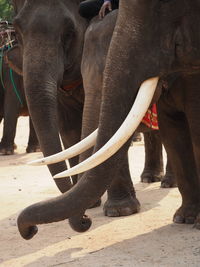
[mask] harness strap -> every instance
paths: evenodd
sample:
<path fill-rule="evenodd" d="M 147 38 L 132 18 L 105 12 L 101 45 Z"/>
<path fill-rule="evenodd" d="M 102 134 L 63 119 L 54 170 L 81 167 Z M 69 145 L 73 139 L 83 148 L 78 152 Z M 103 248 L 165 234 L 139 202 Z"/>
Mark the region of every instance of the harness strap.
<path fill-rule="evenodd" d="M 23 102 L 20 96 L 20 94 L 17 89 L 15 82 L 14 83 L 13 71 L 10 67 L 9 70 L 9 72 L 11 81 L 13 88 L 14 91 L 22 107 L 23 107 Z"/>
<path fill-rule="evenodd" d="M 9 69 L 9 72 L 10 78 L 12 85 L 14 91 L 21 105 L 22 106 L 23 106 L 23 102 L 17 89 L 14 79 L 13 75 L 13 71 L 10 67 Z M 5 45 L 2 49 L 1 47 L 0 62 L 0 78 L 2 86 L 5 92 L 6 88 L 3 80 L 3 59 L 4 55 L 3 53 Z M 11 46 L 8 46 L 8 50 L 10 47 Z"/>

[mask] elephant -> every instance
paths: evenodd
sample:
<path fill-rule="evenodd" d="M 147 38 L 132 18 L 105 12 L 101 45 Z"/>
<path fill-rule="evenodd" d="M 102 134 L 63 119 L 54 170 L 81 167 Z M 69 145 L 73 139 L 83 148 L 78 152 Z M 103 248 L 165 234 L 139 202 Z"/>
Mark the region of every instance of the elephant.
<path fill-rule="evenodd" d="M 128 177 L 126 182 L 124 182 L 123 172 L 128 172 L 127 155 L 127 151 L 130 144 L 132 134 L 137 127 L 129 133 L 129 141 L 114 155 L 108 160 L 101 165 L 83 174 L 79 182 L 67 193 L 67 192 L 53 200 L 33 205 L 22 212 L 18 218 L 18 225 L 20 233 L 25 239 L 30 239 L 37 231 L 36 224 L 56 221 L 70 218 L 70 223 L 75 230 L 80 231 L 84 231 L 88 229 L 90 225 L 90 220 L 84 214 L 85 209 L 93 205 L 106 190 L 110 191 L 111 198 L 107 202 L 104 208 L 107 214 L 109 209 L 109 216 L 116 216 L 116 210 L 113 203 L 114 197 L 115 195 L 119 195 L 119 190 L 123 201 L 121 201 L 120 213 L 122 209 L 125 214 L 121 213 L 120 215 L 127 215 L 133 213 L 139 209 L 139 205 L 135 196 L 135 192 L 132 183 Z M 108 97 L 107 95 L 110 89 L 105 92 L 105 84 L 103 85 L 103 94 L 96 92 L 96 98 L 99 99 L 101 107 L 100 110 L 98 136 L 94 151 L 98 150 L 109 138 L 104 138 L 104 134 L 101 129 L 105 129 L 105 125 L 109 125 L 108 129 L 111 133 L 107 133 L 109 136 L 117 130 L 124 116 L 121 116 L 121 109 L 124 110 L 125 102 L 127 96 L 119 93 L 120 97 L 123 96 L 123 106 L 118 99 L 119 106 L 114 105 L 115 101 L 111 99 L 114 94 L 114 88 Z M 101 124 L 105 120 L 106 115 L 103 109 L 106 102 L 104 96 L 109 98 L 107 104 L 108 106 L 110 101 L 113 109 L 112 113 L 108 112 L 110 121 L 107 120 L 103 128 Z M 130 90 L 131 81 L 129 81 L 129 88 L 131 99 L 133 102 L 138 90 L 138 86 L 136 87 L 134 74 L 132 75 L 133 81 L 133 86 L 134 90 Z M 119 109 L 120 111 L 120 122 L 116 122 L 116 120 L 112 119 Z M 106 18 L 117 19 L 113 13 L 107 16 L 102 23 L 106 23 L 106 19 L 110 24 L 110 20 Z M 57 213 L 49 213 L 53 211 L 52 202 L 55 208 Z M 106 70 L 105 68 L 103 81 L 105 83 L 106 77 Z M 61 204 L 69 201 L 71 206 L 63 205 Z M 82 66 L 82 70 L 85 70 L 87 74 L 87 68 Z M 90 187 L 86 191 L 85 183 Z M 118 175 L 122 166 L 121 177 Z M 83 132 L 82 137 L 88 134 Z M 123 84 L 120 84 L 120 88 L 123 88 Z M 83 122 L 83 129 L 86 129 Z M 117 126 L 112 126 L 115 122 Z M 117 167 L 113 168 L 116 163 Z M 87 32 L 91 32 L 89 28 Z M 84 83 L 84 87 L 88 87 Z M 110 112 L 110 108 L 106 107 Z M 98 181 L 98 177 L 102 177 Z M 94 78 L 94 83 L 97 81 Z M 107 175 L 106 172 L 110 169 Z M 132 63 L 134 67 L 134 60 Z M 104 29 L 108 29 L 105 26 Z M 68 175 L 72 175 L 69 172 Z"/>
<path fill-rule="evenodd" d="M 89 23 L 78 14 L 78 1 L 63 1 L 58 2 L 50 1 L 44 3 L 37 1 L 33 2 L 29 1 L 13 1 L 14 8 L 16 15 L 13 22 L 16 32 L 19 45 L 10 50 L 7 57 L 10 65 L 17 73 L 23 73 L 25 92 L 31 116 L 44 156 L 48 156 L 62 150 L 62 147 L 59 136 L 59 132 L 65 148 L 69 147 L 81 139 L 81 131 L 84 95 L 80 65 L 81 67 L 81 62 L 85 31 Z M 63 193 L 70 189 L 77 181 L 77 177 L 73 177 L 72 181 L 64 178 L 56 181 L 59 190 Z M 51 174 L 54 175 L 66 169 L 66 164 L 64 162 L 47 165 Z M 78 157 L 73 157 L 70 161 L 71 166 L 75 165 L 78 161 Z M 15 57 L 17 53 L 21 53 L 21 61 Z M 59 14 L 59 18 L 55 22 L 54 18 L 55 14 Z M 48 14 L 43 6 L 48 5 Z"/>
<path fill-rule="evenodd" d="M 87 25 L 87 21 L 78 14 L 78 1 L 20 1 L 14 0 L 13 4 L 15 15 L 13 22 L 18 42 L 18 45 L 12 48 L 7 55 L 7 59 L 11 67 L 18 73 L 22 73 L 23 77 L 25 93 L 29 110 L 40 144 L 41 150 L 45 156 L 53 154 L 62 150 L 62 145 L 66 148 L 74 144 L 80 140 L 84 93 L 80 68 L 84 35 Z M 56 184 L 58 188 L 62 193 L 70 189 L 77 179 L 74 175 L 71 180 L 63 178 L 60 181 L 56 180 Z M 63 162 L 49 165 L 48 167 L 52 176 L 61 171 L 66 170 L 67 166 L 64 160 Z M 78 164 L 78 157 L 69 160 L 71 166 Z M 20 58 L 16 60 L 16 53 L 20 53 Z"/>
<path fill-rule="evenodd" d="M 68 218 L 71 226 L 77 231 L 88 231 L 92 220 L 85 215 L 85 210 L 99 199 L 115 180 L 119 170 L 124 159 L 131 141 L 131 136 L 139 124 L 151 102 L 157 88 L 161 88 L 160 97 L 157 98 L 159 123 L 162 140 L 170 157 L 170 162 L 177 181 L 178 186 L 182 199 L 181 207 L 177 210 L 173 218 L 175 223 L 194 224 L 196 228 L 200 228 L 199 192 L 200 148 L 199 110 L 200 92 L 198 87 L 200 63 L 200 37 L 198 30 L 200 23 L 200 0 L 189 1 L 185 0 L 163 1 L 153 0 L 127 1 L 120 2 L 117 20 L 111 40 L 104 70 L 102 95 L 98 129 L 92 136 L 95 140 L 94 155 L 76 166 L 54 177 L 56 178 L 83 173 L 78 183 L 67 192 L 58 197 L 31 205 L 22 211 L 18 218 L 18 229 L 23 238 L 30 239 L 37 233 L 37 224 L 48 223 L 63 220 Z"/>
<path fill-rule="evenodd" d="M 86 32 L 84 46 L 81 69 L 83 80 L 85 96 L 82 131 L 82 140 L 98 127 L 99 115 L 102 91 L 103 70 L 105 65 L 105 60 L 108 50 L 114 27 L 116 22 L 118 11 L 114 10 L 109 16 L 106 16 L 103 22 L 97 17 L 91 22 Z M 169 161 L 167 162 L 166 173 L 163 178 L 163 168 L 162 145 L 158 131 L 152 131 L 147 127 L 141 125 L 138 130 L 144 133 L 145 153 L 145 164 L 144 169 L 141 175 L 141 182 L 150 182 L 161 181 L 161 187 L 172 187 L 176 186 L 176 182 L 172 173 Z M 108 197 L 112 187 L 113 187 L 115 192 L 113 196 L 109 197 L 112 199 L 122 198 L 123 197 L 118 197 L 120 190 L 124 196 L 127 189 L 131 183 L 130 174 L 128 168 L 120 172 L 117 177 L 121 176 L 125 177 L 118 183 L 117 190 L 115 186 L 111 186 L 108 192 Z M 125 215 L 128 209 L 126 204 L 125 206 L 126 212 L 113 211 L 113 206 L 111 214 L 115 216 L 117 215 Z M 92 152 L 88 151 L 80 155 L 80 161 L 85 160 Z M 104 207 L 104 212 L 108 215 L 107 201 Z M 94 105 L 97 111 L 95 112 L 91 110 Z M 120 204 L 114 204 L 119 208 Z M 129 182 L 126 181 L 129 176 Z M 124 179 L 127 183 L 127 185 L 125 185 Z"/>
<path fill-rule="evenodd" d="M 6 54 L 10 47 L 15 42 L 15 38 L 13 30 L 12 31 L 11 39 L 7 43 L 5 38 L 5 42 L 3 42 L 3 39 L 1 40 L 3 45 L 0 51 L 1 54 L 0 59 L 0 75 L 1 79 L 0 84 L 0 123 L 4 117 L 3 134 L 0 144 L 0 153 L 6 155 L 12 155 L 16 146 L 14 142 L 16 131 L 17 120 L 19 116 L 29 116 L 25 97 L 24 93 L 23 82 L 23 78 L 12 70 L 8 65 L 6 61 Z M 29 130 L 30 128 L 28 144 L 26 150 L 27 153 L 35 152 L 40 151 L 39 146 L 38 140 L 30 117 L 29 118 Z M 5 33 L 9 32 L 4 29 Z"/>

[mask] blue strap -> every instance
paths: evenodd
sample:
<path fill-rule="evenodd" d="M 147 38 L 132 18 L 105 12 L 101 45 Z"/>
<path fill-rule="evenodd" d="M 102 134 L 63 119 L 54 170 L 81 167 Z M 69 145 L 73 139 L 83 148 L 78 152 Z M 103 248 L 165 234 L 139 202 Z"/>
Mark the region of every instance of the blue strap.
<path fill-rule="evenodd" d="M 23 107 L 23 102 L 17 89 L 15 82 L 14 83 L 13 71 L 10 67 L 9 69 L 10 77 L 12 83 L 13 89 L 22 107 Z"/>
<path fill-rule="evenodd" d="M 20 96 L 20 94 L 17 89 L 15 82 L 14 83 L 13 71 L 10 67 L 9 69 L 10 78 L 13 88 L 13 89 L 22 107 L 23 107 L 23 102 Z M 6 90 L 6 89 L 3 79 L 3 63 L 4 49 L 7 46 L 4 46 L 1 48 L 0 61 L 0 77 L 1 83 L 3 87 L 4 90 Z M 9 49 L 12 47 L 9 45 L 7 45 L 8 50 Z"/>

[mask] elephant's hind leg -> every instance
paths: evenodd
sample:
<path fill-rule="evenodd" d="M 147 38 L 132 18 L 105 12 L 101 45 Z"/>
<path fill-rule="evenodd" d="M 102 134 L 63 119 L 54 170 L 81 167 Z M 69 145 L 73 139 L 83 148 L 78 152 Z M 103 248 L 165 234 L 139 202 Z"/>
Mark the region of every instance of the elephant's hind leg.
<path fill-rule="evenodd" d="M 148 183 L 156 182 L 161 181 L 164 175 L 163 166 L 162 145 L 160 138 L 159 132 L 157 131 L 152 131 L 144 133 L 145 154 L 145 164 L 144 169 L 141 175 L 141 182 Z"/>
<path fill-rule="evenodd" d="M 165 147 L 170 158 L 170 162 L 172 166 L 173 172 L 177 181 L 178 187 L 182 197 L 182 205 L 176 212 L 173 219 L 175 223 L 194 223 L 198 212 L 199 200 L 199 187 L 197 170 L 195 162 L 190 132 L 187 120 L 185 115 L 183 112 L 177 111 L 176 105 L 172 106 L 170 100 L 168 104 L 164 96 L 159 101 L 158 105 L 159 117 L 159 123 L 162 139 L 164 143 Z"/>
<path fill-rule="evenodd" d="M 194 190 L 193 194 L 198 196 L 198 201 L 196 205 L 195 206 L 198 210 L 198 215 L 195 222 L 195 227 L 199 229 L 200 229 L 200 126 L 199 122 L 200 104 L 199 106 L 200 100 L 200 93 L 198 83 L 199 85 L 199 75 L 195 76 L 196 79 L 193 79 L 193 77 L 191 77 L 186 81 L 189 82 L 187 93 L 187 97 L 188 101 L 186 108 L 186 112 L 192 141 L 192 145 L 194 157 L 196 168 L 197 175 L 196 188 L 194 188 Z"/>

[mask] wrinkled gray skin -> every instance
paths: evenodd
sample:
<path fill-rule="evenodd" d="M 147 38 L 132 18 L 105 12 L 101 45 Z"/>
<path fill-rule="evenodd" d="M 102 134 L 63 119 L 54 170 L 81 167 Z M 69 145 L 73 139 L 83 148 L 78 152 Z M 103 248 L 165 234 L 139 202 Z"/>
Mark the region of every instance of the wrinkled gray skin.
<path fill-rule="evenodd" d="M 0 153 L 4 155 L 9 155 L 13 154 L 16 147 L 14 140 L 16 132 L 17 120 L 19 116 L 27 116 L 29 115 L 25 98 L 23 84 L 23 80 L 21 76 L 17 75 L 17 73 L 13 72 L 13 79 L 22 103 L 19 101 L 14 91 L 12 82 L 11 81 L 9 66 L 5 61 L 5 56 L 2 64 L 3 72 L 3 80 L 4 86 L 0 81 L 0 123 L 2 119 L 4 119 L 3 123 L 3 135 L 1 139 L 0 146 Z M 28 144 L 26 150 L 27 153 L 35 152 L 40 151 L 38 140 L 35 132 L 30 116 L 29 118 L 29 137 Z"/>
<path fill-rule="evenodd" d="M 200 222 L 200 197 L 200 127 L 199 123 L 200 105 L 200 91 L 197 85 L 199 80 L 199 74 L 193 74 L 200 71 L 200 0 L 189 1 L 185 0 L 161 1 L 155 0 L 128 0 L 120 2 L 119 13 L 106 62 L 103 81 L 103 92 L 100 113 L 98 137 L 94 150 L 95 152 L 106 143 L 121 125 L 129 111 L 134 101 L 140 85 L 143 81 L 151 77 L 159 76 L 162 81 L 165 77 L 169 82 L 174 73 L 179 74 L 177 82 L 172 82 L 168 90 L 164 90 L 158 103 L 160 128 L 164 144 L 170 156 L 171 164 L 177 180 L 183 203 L 174 216 L 174 221 L 180 223 L 194 223 L 198 229 Z M 85 231 L 90 227 L 91 223 L 90 219 L 84 216 L 85 210 L 99 199 L 115 180 L 120 167 L 118 163 L 124 160 L 127 155 L 127 150 L 131 141 L 130 139 L 119 151 L 108 160 L 84 174 L 80 180 L 71 190 L 56 198 L 32 205 L 23 211 L 18 218 L 19 231 L 24 238 L 29 239 L 37 232 L 36 224 L 54 222 L 68 218 L 73 228 L 79 231 Z M 113 119 L 117 113 L 117 120 Z M 184 84 L 184 89 L 179 86 Z M 179 83 L 179 79 L 184 82 Z"/>
<path fill-rule="evenodd" d="M 191 18 L 197 20 L 196 26 L 199 22 L 194 9 L 191 13 L 185 12 L 186 4 L 182 5 L 181 1 L 176 1 L 175 8 L 170 4 L 159 1 L 152 0 L 148 3 L 145 1 L 135 1 L 130 3 L 131 9 L 131 13 L 122 5 L 111 43 L 110 49 L 108 54 L 106 67 L 104 72 L 103 89 L 103 94 L 97 92 L 95 97 L 101 102 L 99 121 L 99 130 L 97 143 L 93 151 L 97 151 L 112 136 L 122 123 L 130 109 L 133 103 L 139 87 L 142 82 L 148 78 L 159 75 L 164 78 L 169 73 L 177 71 L 191 71 L 191 62 L 195 61 L 198 65 L 199 53 L 199 40 L 194 40 L 192 34 L 194 24 L 190 23 Z M 119 187 L 122 199 L 120 211 L 126 211 L 126 215 L 134 212 L 133 208 L 137 207 L 134 190 L 129 180 L 129 176 L 125 182 L 123 175 L 119 175 L 120 171 L 128 172 L 127 159 L 127 151 L 131 141 L 130 139 L 117 153 L 108 160 L 99 166 L 85 173 L 80 180 L 71 190 L 56 198 L 35 204 L 29 207 L 22 212 L 18 219 L 18 225 L 20 233 L 25 239 L 30 239 L 37 231 L 37 224 L 54 222 L 68 218 L 72 227 L 78 231 L 84 231 L 88 229 L 91 223 L 90 219 L 83 215 L 86 209 L 95 203 L 106 190 L 111 191 L 112 201 L 117 194 Z M 188 47 L 188 42 L 184 43 L 184 50 L 180 49 L 176 44 L 180 42 L 182 35 L 192 37 L 191 41 L 194 45 L 191 54 L 191 58 L 187 58 L 189 54 L 185 52 Z M 184 31 L 179 30 L 182 24 L 181 20 L 174 29 L 174 23 L 177 17 L 175 10 L 178 15 L 180 10 L 184 17 Z M 112 119 L 118 114 L 116 121 Z M 164 29 L 170 29 L 166 34 Z M 98 66 L 98 57 L 95 62 Z M 109 207 L 109 200 L 106 206 Z M 122 171 L 122 161 L 124 166 Z M 108 213 L 113 213 L 111 209 Z M 108 15 L 105 20 L 110 17 Z"/>
<path fill-rule="evenodd" d="M 82 79 L 80 69 L 84 34 L 87 24 L 85 20 L 78 15 L 78 1 L 62 0 L 43 0 L 45 1 L 34 0 L 22 1 L 14 0 L 13 3 L 16 14 L 13 24 L 15 28 L 19 45 L 10 51 L 8 55 L 8 62 L 11 58 L 15 58 L 16 50 L 20 50 L 22 62 L 15 62 L 14 69 L 20 73 L 23 71 L 25 93 L 32 120 L 37 133 L 41 149 L 45 157 L 51 155 L 62 150 L 59 134 L 60 133 L 63 144 L 66 148 L 76 143 L 80 140 L 81 125 L 84 95 L 82 84 Z M 52 175 L 67 169 L 65 161 L 47 166 Z M 61 192 L 64 192 L 71 188 L 72 184 L 69 178 L 55 181 Z M 72 166 L 78 162 L 78 157 L 71 159 L 70 163 Z M 73 90 L 64 90 L 59 88 L 69 87 L 74 83 Z"/>
<path fill-rule="evenodd" d="M 106 16 L 102 22 L 98 17 L 93 20 L 87 30 L 85 35 L 85 39 L 81 70 L 83 78 L 85 94 L 84 112 L 83 116 L 82 135 L 83 139 L 98 127 L 102 90 L 103 71 L 105 66 L 105 61 L 113 31 L 116 21 L 118 10 L 114 10 L 109 16 Z M 152 131 L 142 123 L 138 130 L 144 132 L 145 152 L 145 164 L 144 169 L 141 175 L 141 181 L 149 183 L 162 180 L 161 185 L 163 187 L 170 187 L 177 186 L 171 171 L 169 162 L 167 163 L 166 172 L 164 177 L 162 150 L 162 145 L 158 131 Z M 118 186 L 113 186 L 115 192 L 113 193 L 109 190 L 108 196 L 113 199 L 117 199 L 116 195 L 121 191 L 123 192 L 123 196 L 117 196 L 121 200 L 123 198 L 127 189 L 121 189 L 124 187 L 128 187 L 128 179 L 130 179 L 129 183 L 131 184 L 131 180 L 129 170 L 125 170 L 122 163 L 122 171 L 119 172 L 118 179 L 121 175 L 121 182 L 118 182 Z M 88 150 L 85 154 L 81 155 L 81 161 L 85 159 L 91 154 Z M 112 211 L 111 214 L 125 215 L 127 212 Z M 94 105 L 96 109 L 96 113 L 92 112 Z M 127 211 L 127 203 L 125 208 Z M 113 67 L 114 72 L 115 67 Z"/>
<path fill-rule="evenodd" d="M 57 89 L 81 79 L 80 68 L 84 32 L 86 28 L 86 22 L 77 14 L 78 4 L 74 1 L 42 1 L 29 1 L 19 5 L 18 1 L 14 2 L 17 15 L 13 21 L 18 38 L 19 46 L 12 49 L 8 54 L 8 59 L 13 69 L 19 73 L 23 71 L 25 90 L 31 115 L 41 144 L 42 151 L 45 156 L 53 154 L 61 150 L 60 140 L 58 138 L 59 129 L 65 147 L 70 146 L 79 141 L 80 137 L 82 113 L 83 109 L 83 88 L 79 87 L 69 92 Z M 112 185 L 112 190 L 108 190 L 109 194 L 108 200 L 104 208 L 105 214 L 111 216 L 129 215 L 139 210 L 139 204 L 135 196 L 135 192 L 130 177 L 128 161 L 126 157 L 118 182 Z M 147 172 L 150 180 L 155 182 L 155 176 L 160 179 L 162 172 L 160 162 L 155 160 L 156 164 L 152 173 Z M 66 164 L 65 166 L 65 162 L 49 165 L 50 172 L 53 175 L 66 169 Z M 64 179 L 55 180 L 61 192 L 67 191 L 71 186 L 70 180 Z M 103 54 L 107 53 L 107 49 L 114 26 L 116 17 L 114 17 L 113 24 L 113 28 L 109 27 L 111 33 L 106 32 L 105 38 L 107 42 L 106 50 Z M 88 124 L 94 127 L 94 121 L 98 121 L 97 106 L 96 111 L 91 113 L 94 116 L 88 120 Z M 101 83 L 99 83 L 90 91 L 96 100 Z M 22 55 L 23 62 L 16 56 L 19 49 Z M 102 77 L 105 59 L 104 57 L 104 63 L 100 62 L 102 69 L 100 70 Z M 71 165 L 77 163 L 77 158 L 70 161 Z M 57 118 L 56 111 L 57 100 L 59 114 Z M 59 14 L 59 18 L 55 20 L 55 14 Z M 127 183 L 123 182 L 128 174 L 129 179 L 126 179 Z M 97 77 L 91 79 L 98 81 Z M 100 199 L 96 204 L 100 205 Z M 63 11 L 63 4 L 66 6 Z"/>
<path fill-rule="evenodd" d="M 102 93 L 102 86 L 103 72 L 105 65 L 105 61 L 117 16 L 117 9 L 103 19 L 101 22 L 98 17 L 94 18 L 87 30 L 85 35 L 85 39 L 81 69 L 83 78 L 85 98 L 82 127 L 82 139 L 86 137 L 98 127 Z M 104 206 L 104 213 L 108 216 L 120 216 L 129 215 L 138 211 L 139 207 L 135 194 L 134 188 L 132 184 L 129 168 L 128 157 L 126 156 L 121 163 L 121 167 L 116 175 L 116 179 L 112 183 L 107 192 L 108 198 Z M 142 123 L 138 130 L 144 132 L 145 150 L 145 164 L 141 179 L 144 182 L 151 182 L 160 181 L 163 175 L 162 145 L 158 131 L 152 131 Z M 175 186 L 174 177 L 171 172 L 170 167 L 168 162 L 167 167 L 166 174 L 161 184 L 162 187 L 168 187 Z M 91 151 L 87 151 L 80 156 L 80 160 L 82 161 L 90 156 Z M 116 120 L 118 115 L 116 113 L 114 120 Z M 92 111 L 94 106 L 96 111 Z"/>
<path fill-rule="evenodd" d="M 57 88 L 69 85 L 80 78 L 80 58 L 82 52 L 83 36 L 86 26 L 83 20 L 77 13 L 77 3 L 69 0 L 56 2 L 54 1 L 44 1 L 42 2 L 29 0 L 24 4 L 14 1 L 15 10 L 17 14 L 14 20 L 14 24 L 20 46 L 13 49 L 8 55 L 8 60 L 13 68 L 19 73 L 23 70 L 25 89 L 30 111 L 41 145 L 42 150 L 45 156 L 52 154 L 61 150 L 58 132 L 60 130 L 63 143 L 67 147 L 79 141 L 80 137 L 81 123 L 83 104 L 83 89 L 79 88 L 69 93 L 62 90 L 57 90 Z M 139 204 L 135 197 L 134 189 L 130 177 L 128 161 L 126 157 L 118 182 L 112 185 L 112 193 L 109 193 L 109 198 L 104 208 L 106 215 L 113 216 L 128 215 L 138 211 Z M 160 149 L 156 155 L 154 148 L 155 160 L 145 160 L 150 164 L 146 164 L 144 173 L 146 181 L 151 182 L 159 179 L 163 173 L 163 167 L 160 161 Z M 98 83 L 90 90 L 92 84 L 87 85 L 87 93 L 97 100 L 98 94 L 98 90 L 101 84 L 97 76 L 91 76 L 91 72 L 86 69 L 86 75 L 91 77 L 91 81 L 95 81 Z M 97 32 L 104 32 L 104 37 L 107 43 L 105 47 L 104 56 L 106 54 L 116 19 L 116 15 L 112 17 L 115 19 L 109 22 L 113 27 L 108 27 L 110 32 L 104 31 L 102 25 L 95 33 L 97 38 Z M 90 116 L 85 122 L 92 130 L 98 123 L 98 112 L 93 110 L 91 119 Z M 61 192 L 67 191 L 71 185 L 69 180 L 59 178 L 56 182 Z M 65 162 L 48 166 L 52 175 L 62 171 L 66 168 Z M 100 73 L 101 81 L 105 62 L 105 56 L 102 61 L 102 51 L 95 50 L 99 53 L 97 56 L 97 64 L 101 65 Z M 16 56 L 16 51 L 20 49 L 23 61 L 22 63 Z M 59 123 L 57 126 L 56 105 L 58 99 Z M 100 103 L 93 102 L 92 107 L 100 108 Z M 71 165 L 77 163 L 77 158 L 70 161 Z M 55 20 L 55 14 L 59 14 L 59 18 Z M 83 125 L 83 129 L 86 130 L 88 126 Z M 155 166 L 152 167 L 152 162 L 156 162 Z M 66 9 L 62 9 L 64 3 Z M 152 158 L 151 154 L 147 158 Z M 125 179 L 127 175 L 130 179 Z M 98 62 L 100 56 L 101 62 Z M 13 67 L 12 62 L 16 64 Z M 91 59 L 92 54 L 89 54 Z"/>

